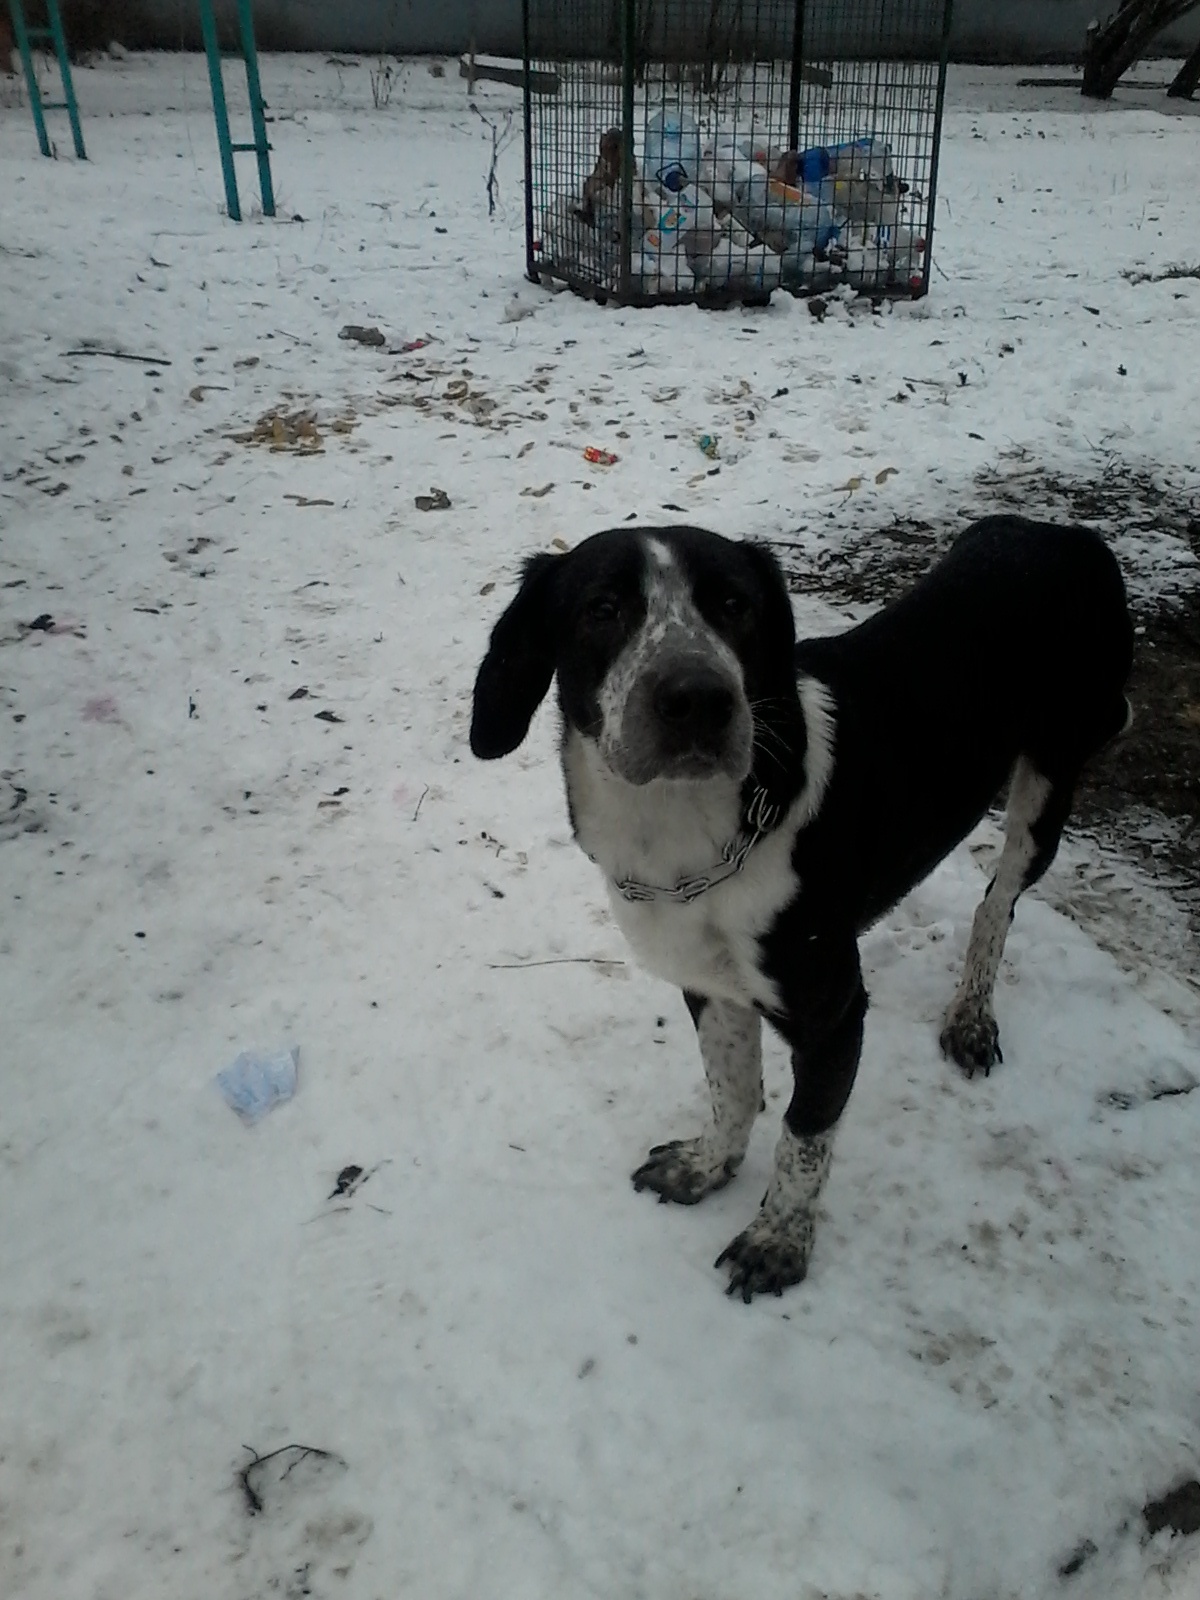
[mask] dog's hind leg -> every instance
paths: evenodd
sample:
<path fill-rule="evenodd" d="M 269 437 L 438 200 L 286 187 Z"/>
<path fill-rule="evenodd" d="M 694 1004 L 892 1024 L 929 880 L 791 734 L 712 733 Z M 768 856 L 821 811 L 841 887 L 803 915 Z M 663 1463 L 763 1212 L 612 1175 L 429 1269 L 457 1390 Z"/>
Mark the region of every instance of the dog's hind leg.
<path fill-rule="evenodd" d="M 1041 877 L 1054 858 L 1071 803 L 1074 780 L 1048 779 L 1025 755 L 1015 763 L 1007 804 L 1005 842 L 994 876 L 974 916 L 962 978 L 946 1016 L 940 1036 L 941 1050 L 970 1077 L 977 1071 L 987 1072 L 1002 1058 L 993 1007 L 994 989 L 1008 932 L 1019 895 Z"/>
<path fill-rule="evenodd" d="M 631 1175 L 635 1190 L 651 1189 L 663 1200 L 692 1205 L 729 1182 L 743 1159 L 755 1117 L 762 1106 L 761 1021 L 756 1010 L 686 992 L 684 996 L 695 1023 L 712 1105 L 713 1123 L 697 1138 L 673 1141 L 650 1149 L 648 1159 Z"/>

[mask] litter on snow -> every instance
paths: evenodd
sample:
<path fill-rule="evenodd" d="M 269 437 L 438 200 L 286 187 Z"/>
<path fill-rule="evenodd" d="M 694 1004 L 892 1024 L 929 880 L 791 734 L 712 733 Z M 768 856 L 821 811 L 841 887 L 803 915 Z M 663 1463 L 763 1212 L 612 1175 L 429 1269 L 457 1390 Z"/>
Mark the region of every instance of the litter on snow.
<path fill-rule="evenodd" d="M 249 1051 L 241 1052 L 227 1068 L 218 1073 L 215 1080 L 226 1102 L 248 1124 L 256 1123 L 277 1104 L 292 1097 L 296 1090 L 299 1046 L 271 1053 Z"/>

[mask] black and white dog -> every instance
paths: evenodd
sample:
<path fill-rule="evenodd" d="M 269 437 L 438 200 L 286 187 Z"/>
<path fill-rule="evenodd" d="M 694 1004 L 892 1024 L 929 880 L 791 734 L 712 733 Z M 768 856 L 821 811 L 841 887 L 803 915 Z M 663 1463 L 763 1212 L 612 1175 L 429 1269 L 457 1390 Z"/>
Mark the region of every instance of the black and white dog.
<path fill-rule="evenodd" d="M 781 570 L 768 549 L 688 526 L 602 531 L 564 555 L 528 559 L 519 591 L 495 627 L 475 684 L 471 750 L 485 760 L 516 750 L 557 673 L 567 800 L 576 840 L 605 874 L 616 918 L 644 966 L 681 988 L 695 1024 L 712 1102 L 712 1123 L 697 1137 L 653 1147 L 632 1182 L 686 1205 L 727 1184 L 740 1165 L 762 1100 L 760 1019 L 765 1018 L 790 1046 L 795 1084 L 760 1213 L 717 1259 L 731 1270 L 730 1293 L 778 1292 L 805 1277 L 832 1138 L 857 1073 L 867 1005 L 856 939 L 962 841 L 1010 778 L 1004 851 L 972 926 L 963 975 L 944 1022 L 940 1046 L 969 1076 L 1001 1059 L 991 997 L 1016 899 L 1052 862 L 1082 765 L 1127 725 L 1132 633 L 1120 570 L 1099 536 L 1087 530 L 995 516 L 970 527 L 926 578 L 866 622 L 841 635 L 797 642 Z"/>

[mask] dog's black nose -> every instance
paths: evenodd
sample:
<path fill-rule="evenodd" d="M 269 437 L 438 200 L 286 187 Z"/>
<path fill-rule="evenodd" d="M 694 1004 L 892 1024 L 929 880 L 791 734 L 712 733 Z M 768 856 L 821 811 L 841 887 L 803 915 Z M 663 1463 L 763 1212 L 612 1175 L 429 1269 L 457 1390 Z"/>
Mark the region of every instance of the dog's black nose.
<path fill-rule="evenodd" d="M 734 713 L 734 694 L 727 681 L 713 670 L 700 667 L 685 667 L 666 674 L 656 683 L 652 695 L 654 711 L 661 724 L 673 734 L 706 741 L 714 740 L 726 731 Z"/>

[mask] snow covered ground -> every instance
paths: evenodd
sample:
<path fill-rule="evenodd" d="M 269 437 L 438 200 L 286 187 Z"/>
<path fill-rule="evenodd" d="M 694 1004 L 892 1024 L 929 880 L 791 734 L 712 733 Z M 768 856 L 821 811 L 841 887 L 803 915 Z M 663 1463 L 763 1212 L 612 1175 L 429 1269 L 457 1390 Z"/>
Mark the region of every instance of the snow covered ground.
<path fill-rule="evenodd" d="M 1153 1098 L 1200 1078 L 1187 1015 L 1040 898 L 1020 905 L 998 1000 L 1006 1063 L 988 1081 L 965 1083 L 937 1056 L 936 1034 L 984 875 L 966 846 L 863 942 L 871 1006 L 863 1068 L 837 1149 L 810 1280 L 778 1301 L 728 1302 L 711 1262 L 758 1202 L 783 1102 L 785 1060 L 771 1047 L 768 1108 L 739 1181 L 695 1211 L 656 1206 L 627 1183 L 647 1145 L 699 1126 L 705 1090 L 680 998 L 628 966 L 594 871 L 568 840 L 547 712 L 518 759 L 484 768 L 466 752 L 470 682 L 520 555 L 637 515 L 795 541 L 801 562 L 898 513 L 951 522 L 986 505 L 974 475 L 1016 461 L 1083 476 L 1113 457 L 1195 491 L 1200 279 L 1132 283 L 1127 276 L 1200 261 L 1195 120 L 1167 101 L 1085 110 L 1069 92 L 1016 90 L 1013 74 L 957 74 L 947 117 L 933 295 L 877 316 L 837 305 L 822 324 L 785 296 L 764 310 L 624 312 L 542 292 L 523 280 L 519 144 L 502 150 L 495 219 L 483 192 L 491 139 L 457 79 L 413 63 L 376 111 L 366 64 L 264 57 L 281 220 L 227 222 L 201 61 L 134 57 L 77 73 L 90 161 L 40 159 L 26 107 L 0 109 L 0 1017 L 0 1594 L 31 1600 L 161 1600 L 161 1596 L 698 1600 L 991 1600 L 1200 1594 L 1196 1538 L 1145 1536 L 1140 1507 L 1200 1469 L 1200 1093 Z M 250 1130 L 221 1102 L 212 1077 L 245 1046 L 300 1045 L 298 1094 Z M 1141 592 L 1196 581 L 1182 545 L 1117 543 Z M 338 341 L 344 323 L 378 324 L 405 355 Z M 494 122 L 517 103 L 512 90 L 481 87 L 479 106 Z M 267 411 L 316 414 L 312 427 L 254 428 Z M 837 621 L 826 602 L 800 597 L 802 627 Z M 699 432 L 720 436 L 719 473 L 696 447 Z M 581 460 L 591 442 L 619 454 L 607 470 Z M 451 508 L 415 509 L 434 486 Z"/>

